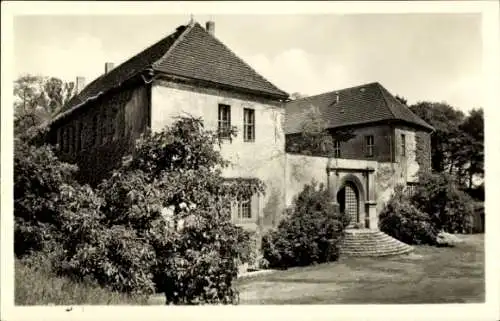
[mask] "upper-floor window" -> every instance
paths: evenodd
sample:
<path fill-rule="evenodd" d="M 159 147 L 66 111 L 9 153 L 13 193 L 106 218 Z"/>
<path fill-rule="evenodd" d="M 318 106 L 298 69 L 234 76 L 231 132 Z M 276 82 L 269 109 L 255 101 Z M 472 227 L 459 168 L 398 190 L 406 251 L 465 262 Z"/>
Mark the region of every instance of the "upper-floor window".
<path fill-rule="evenodd" d="M 405 134 L 401 134 L 401 156 L 406 156 L 406 143 Z"/>
<path fill-rule="evenodd" d="M 219 104 L 218 109 L 218 129 L 219 137 L 222 138 L 231 138 L 231 130 L 230 132 L 231 126 L 231 112 L 230 107 L 229 105 Z"/>
<path fill-rule="evenodd" d="M 67 136 L 68 134 L 67 129 L 66 127 L 62 127 L 61 132 L 62 137 L 61 138 L 61 149 L 63 152 L 67 152 L 67 141 L 68 137 Z"/>
<path fill-rule="evenodd" d="M 98 116 L 99 115 L 95 114 L 92 119 L 92 125 L 90 133 L 90 146 L 92 147 L 100 144 L 99 135 L 99 121 Z"/>
<path fill-rule="evenodd" d="M 108 136 L 108 117 L 107 112 L 105 109 L 101 111 L 101 119 L 102 119 L 101 124 L 100 137 L 101 135 L 100 142 L 101 144 L 105 144 L 107 142 Z"/>
<path fill-rule="evenodd" d="M 75 126 L 74 138 L 74 142 L 73 142 L 75 147 L 74 148 L 76 152 L 79 152 L 81 149 L 81 123 L 78 121 L 76 121 Z"/>
<path fill-rule="evenodd" d="M 108 126 L 109 132 L 110 140 L 114 140 L 116 137 L 116 128 L 117 114 L 117 110 L 116 106 L 112 106 L 110 110 L 110 114 L 108 118 L 109 124 L 109 128 Z"/>
<path fill-rule="evenodd" d="M 62 145 L 62 140 L 61 135 L 62 137 L 62 130 L 60 126 L 57 130 L 57 139 L 56 137 L 57 141 L 58 149 L 61 150 L 62 148 L 61 143 Z"/>
<path fill-rule="evenodd" d="M 367 135 L 369 136 L 365 136 L 365 155 L 368 157 L 373 157 L 374 155 L 374 136 L 372 135 Z"/>
<path fill-rule="evenodd" d="M 68 141 L 67 148 L 67 149 L 69 153 L 72 153 L 74 148 L 74 143 L 73 139 L 74 135 L 74 129 L 72 125 L 71 124 L 68 128 L 68 138 L 67 143 Z"/>
<path fill-rule="evenodd" d="M 334 153 L 334 157 L 336 158 L 340 158 L 341 156 L 341 142 L 339 140 L 335 140 L 334 143 L 333 149 Z"/>
<path fill-rule="evenodd" d="M 244 141 L 248 142 L 255 141 L 255 113 L 254 109 L 244 108 Z"/>

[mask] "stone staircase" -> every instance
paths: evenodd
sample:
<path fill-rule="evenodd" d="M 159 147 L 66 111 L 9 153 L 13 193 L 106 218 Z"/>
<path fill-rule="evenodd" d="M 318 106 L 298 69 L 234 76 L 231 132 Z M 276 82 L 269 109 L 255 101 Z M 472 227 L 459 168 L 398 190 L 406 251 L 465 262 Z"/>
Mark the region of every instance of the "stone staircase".
<path fill-rule="evenodd" d="M 362 229 L 348 229 L 345 234 L 345 238 L 341 247 L 340 251 L 342 255 L 347 256 L 367 257 L 386 256 L 406 254 L 414 250 L 412 247 L 378 230 Z"/>

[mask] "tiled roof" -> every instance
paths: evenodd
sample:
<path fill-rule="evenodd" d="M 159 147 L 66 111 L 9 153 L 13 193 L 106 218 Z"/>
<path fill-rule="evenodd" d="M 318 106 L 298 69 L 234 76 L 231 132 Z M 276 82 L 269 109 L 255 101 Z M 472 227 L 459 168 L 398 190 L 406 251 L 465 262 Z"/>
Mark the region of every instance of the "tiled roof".
<path fill-rule="evenodd" d="M 150 68 L 154 70 L 172 75 L 211 82 L 269 95 L 283 99 L 288 97 L 287 93 L 279 89 L 260 75 L 216 38 L 205 30 L 199 23 L 192 23 L 186 26 L 179 26 L 176 31 L 115 68 L 108 73 L 101 76 L 84 88 L 81 93 L 70 100 L 63 110 L 67 111 L 72 108 L 83 103 L 88 99 L 116 87 L 133 76 Z"/>
<path fill-rule="evenodd" d="M 428 130 L 434 130 L 431 126 L 415 114 L 411 112 L 409 108 L 400 102 L 381 85 L 376 82 L 350 88 L 343 89 L 322 94 L 299 99 L 289 102 L 285 106 L 285 133 L 289 134 L 302 132 L 304 123 L 310 115 L 311 107 L 314 107 L 320 114 L 327 128 L 331 128 L 370 123 L 387 120 L 397 120 L 422 127 Z"/>

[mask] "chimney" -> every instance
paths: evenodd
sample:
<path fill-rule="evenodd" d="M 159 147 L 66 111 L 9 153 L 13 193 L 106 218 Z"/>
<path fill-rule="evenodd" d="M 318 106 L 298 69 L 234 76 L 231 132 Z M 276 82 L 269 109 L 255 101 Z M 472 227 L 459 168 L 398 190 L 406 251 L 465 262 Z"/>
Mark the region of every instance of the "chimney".
<path fill-rule="evenodd" d="M 109 73 L 114 67 L 114 63 L 110 62 L 106 62 L 105 65 L 105 74 Z"/>
<path fill-rule="evenodd" d="M 85 86 L 85 77 L 77 76 L 76 79 L 75 88 L 76 94 L 80 93 Z"/>
<path fill-rule="evenodd" d="M 215 22 L 211 21 L 207 21 L 206 24 L 206 29 L 209 34 L 214 35 L 215 29 Z"/>

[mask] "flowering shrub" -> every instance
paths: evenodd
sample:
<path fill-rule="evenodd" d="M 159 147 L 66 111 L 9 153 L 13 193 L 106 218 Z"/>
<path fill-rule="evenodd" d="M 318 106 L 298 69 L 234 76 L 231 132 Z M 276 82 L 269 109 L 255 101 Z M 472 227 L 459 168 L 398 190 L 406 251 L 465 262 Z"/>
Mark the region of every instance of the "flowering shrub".
<path fill-rule="evenodd" d="M 286 268 L 294 266 L 303 266 L 322 262 L 335 261 L 339 255 L 339 243 L 342 239 L 344 230 L 348 223 L 348 217 L 337 210 L 333 205 L 327 191 L 321 184 L 318 188 L 314 182 L 313 184 L 305 186 L 303 191 L 295 199 L 293 208 L 288 210 L 286 217 L 280 222 L 276 230 L 272 230 L 264 236 L 262 246 L 263 254 L 270 267 L 279 268 Z"/>

